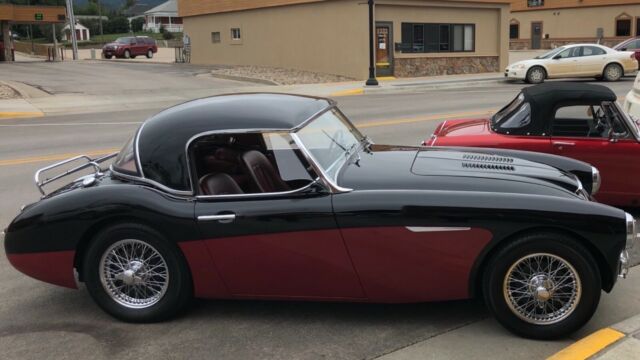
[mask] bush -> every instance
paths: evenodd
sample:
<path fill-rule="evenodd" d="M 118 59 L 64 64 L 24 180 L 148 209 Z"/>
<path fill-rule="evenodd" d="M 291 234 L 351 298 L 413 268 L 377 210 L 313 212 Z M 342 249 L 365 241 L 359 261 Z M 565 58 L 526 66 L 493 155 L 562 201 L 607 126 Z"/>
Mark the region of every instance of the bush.
<path fill-rule="evenodd" d="M 162 38 L 165 40 L 170 40 L 174 38 L 174 34 L 172 32 L 168 31 L 165 30 L 162 34 Z"/>
<path fill-rule="evenodd" d="M 138 18 L 136 18 L 131 21 L 131 30 L 134 32 L 141 32 L 143 29 L 144 22 L 144 18 L 140 17 Z"/>
<path fill-rule="evenodd" d="M 103 30 L 105 34 L 127 33 L 130 31 L 129 26 L 129 22 L 127 18 L 123 16 L 117 16 L 109 19 L 108 21 L 103 23 Z"/>

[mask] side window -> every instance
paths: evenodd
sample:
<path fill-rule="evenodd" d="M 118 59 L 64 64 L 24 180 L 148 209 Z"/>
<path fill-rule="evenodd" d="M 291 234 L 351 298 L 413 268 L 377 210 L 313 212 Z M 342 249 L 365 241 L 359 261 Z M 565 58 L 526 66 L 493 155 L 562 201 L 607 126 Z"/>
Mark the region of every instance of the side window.
<path fill-rule="evenodd" d="M 500 127 L 504 129 L 517 129 L 522 128 L 530 124 L 531 120 L 531 111 L 530 104 L 527 102 L 522 106 L 512 115 L 507 120 L 500 124 Z"/>
<path fill-rule="evenodd" d="M 573 55 L 574 49 L 579 49 L 577 48 L 572 48 L 562 51 L 558 56 L 563 59 L 572 57 Z"/>
<path fill-rule="evenodd" d="M 189 149 L 190 165 L 195 178 L 198 182 L 199 195 L 206 195 L 213 196 L 287 192 L 301 188 L 311 183 L 315 177 L 311 176 L 308 163 L 288 133 L 284 132 L 266 133 L 220 134 L 207 135 L 193 141 Z"/>
<path fill-rule="evenodd" d="M 636 50 L 640 49 L 640 40 L 633 40 L 635 41 L 631 41 L 626 48 L 628 49 L 626 50 Z"/>
<path fill-rule="evenodd" d="M 583 51 L 582 56 L 589 56 L 604 55 L 606 52 L 602 49 L 597 47 L 591 46 L 586 46 L 581 48 L 583 48 Z"/>
<path fill-rule="evenodd" d="M 601 138 L 608 138 L 611 131 L 611 120 L 609 114 L 599 105 L 578 105 L 574 106 L 566 106 L 558 108 L 553 121 L 552 130 L 552 135 L 556 137 L 578 137 Z"/>

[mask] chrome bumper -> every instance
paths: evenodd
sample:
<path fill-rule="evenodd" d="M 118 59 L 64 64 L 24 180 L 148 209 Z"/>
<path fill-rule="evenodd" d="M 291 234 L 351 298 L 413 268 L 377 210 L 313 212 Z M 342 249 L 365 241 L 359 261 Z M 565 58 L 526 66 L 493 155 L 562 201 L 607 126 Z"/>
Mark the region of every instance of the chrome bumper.
<path fill-rule="evenodd" d="M 618 277 L 625 279 L 626 279 L 627 276 L 629 272 L 630 264 L 629 259 L 629 255 L 627 250 L 623 250 L 620 254 L 618 266 Z"/>

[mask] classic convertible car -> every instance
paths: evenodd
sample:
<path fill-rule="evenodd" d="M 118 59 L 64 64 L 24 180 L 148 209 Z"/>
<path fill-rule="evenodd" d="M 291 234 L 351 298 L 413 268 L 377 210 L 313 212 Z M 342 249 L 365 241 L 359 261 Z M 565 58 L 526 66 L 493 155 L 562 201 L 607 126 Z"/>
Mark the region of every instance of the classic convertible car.
<path fill-rule="evenodd" d="M 105 158 L 92 160 L 47 179 L 44 174 L 60 168 L 58 163 L 38 171 L 35 182 L 44 194 L 41 200 L 25 207 L 6 230 L 5 249 L 12 266 L 37 279 L 72 288 L 82 280 L 96 303 L 111 315 L 126 321 L 143 322 L 163 320 L 186 308 L 190 298 L 279 299 L 394 303 L 437 301 L 482 296 L 500 322 L 516 333 L 535 338 L 551 338 L 565 335 L 581 327 L 595 312 L 602 290 L 609 291 L 627 271 L 627 251 L 636 235 L 635 220 L 623 211 L 589 201 L 598 184 L 591 165 L 552 155 L 500 150 L 464 150 L 374 145 L 347 120 L 330 99 L 274 94 L 240 94 L 200 99 L 170 108 L 146 120 L 113 161 L 109 171 L 99 169 Z M 47 194 L 48 182 L 87 166 L 95 168 L 94 172 Z"/>
<path fill-rule="evenodd" d="M 571 83 L 549 83 L 526 88 L 510 103 L 490 118 L 450 120 L 441 123 L 430 138 L 422 143 L 428 146 L 461 146 L 503 148 L 533 151 L 565 156 L 590 163 L 601 172 L 602 184 L 597 197 L 598 201 L 610 205 L 626 207 L 640 206 L 640 183 L 636 180 L 640 173 L 640 162 L 636 161 L 640 153 L 640 135 L 638 124 L 617 104 L 617 96 L 609 88 L 598 85 Z"/>

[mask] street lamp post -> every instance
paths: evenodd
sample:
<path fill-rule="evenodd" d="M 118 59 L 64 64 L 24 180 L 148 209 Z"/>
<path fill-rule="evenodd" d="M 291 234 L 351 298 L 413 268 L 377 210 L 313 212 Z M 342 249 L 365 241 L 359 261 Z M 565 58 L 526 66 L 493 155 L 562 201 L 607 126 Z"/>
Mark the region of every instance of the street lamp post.
<path fill-rule="evenodd" d="M 375 58 L 374 39 L 374 0 L 368 0 L 369 22 L 369 77 L 366 82 L 366 86 L 375 86 L 379 85 L 379 84 L 376 78 Z"/>

